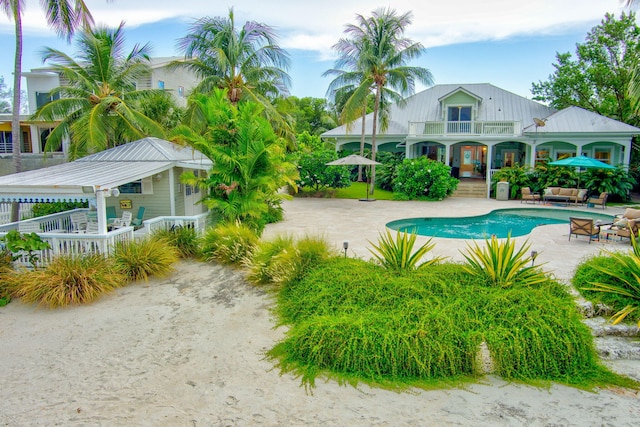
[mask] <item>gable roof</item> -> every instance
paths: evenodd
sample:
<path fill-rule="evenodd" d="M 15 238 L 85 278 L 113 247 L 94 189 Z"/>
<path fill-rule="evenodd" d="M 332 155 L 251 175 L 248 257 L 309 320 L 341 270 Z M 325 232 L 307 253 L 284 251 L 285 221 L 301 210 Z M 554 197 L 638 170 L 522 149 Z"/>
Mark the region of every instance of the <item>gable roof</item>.
<path fill-rule="evenodd" d="M 627 134 L 640 132 L 639 128 L 627 124 L 590 111 L 576 106 L 572 106 L 556 112 L 544 119 L 546 125 L 536 127 L 533 125 L 529 126 L 523 130 L 524 133 L 535 132 L 539 134 L 550 133 L 622 133 Z"/>
<path fill-rule="evenodd" d="M 393 104 L 390 108 L 389 128 L 384 134 L 389 135 L 408 135 L 408 122 L 442 121 L 444 117 L 440 100 L 458 90 L 462 90 L 482 100 L 478 109 L 476 119 L 482 121 L 521 121 L 523 128 L 533 124 L 533 117 L 546 117 L 552 114 L 557 110 L 545 105 L 510 92 L 487 83 L 478 84 L 446 84 L 434 86 L 407 98 L 404 107 Z M 322 134 L 323 137 L 333 137 L 358 134 L 361 128 L 361 119 L 357 119 L 353 123 L 351 131 L 347 133 L 345 124 Z M 373 112 L 366 116 L 365 123 L 366 133 L 371 136 Z"/>
<path fill-rule="evenodd" d="M 3 176 L 0 186 L 0 201 L 29 200 L 84 200 L 94 196 L 95 189 L 113 188 L 176 167 L 207 170 L 213 163 L 199 151 L 179 146 L 168 141 L 149 137 L 113 148 L 70 162 L 54 166 Z"/>

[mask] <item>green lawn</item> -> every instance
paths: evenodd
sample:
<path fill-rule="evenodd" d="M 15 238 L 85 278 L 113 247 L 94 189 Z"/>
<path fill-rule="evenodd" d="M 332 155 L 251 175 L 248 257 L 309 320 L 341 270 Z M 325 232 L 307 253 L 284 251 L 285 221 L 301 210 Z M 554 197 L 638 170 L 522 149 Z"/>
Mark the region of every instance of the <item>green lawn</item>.
<path fill-rule="evenodd" d="M 335 195 L 336 198 L 351 199 L 357 199 L 366 198 L 366 183 L 362 182 L 354 182 L 351 186 L 347 188 L 337 189 Z M 380 189 L 376 188 L 373 195 L 369 195 L 369 198 L 380 200 L 393 200 L 393 192 Z"/>

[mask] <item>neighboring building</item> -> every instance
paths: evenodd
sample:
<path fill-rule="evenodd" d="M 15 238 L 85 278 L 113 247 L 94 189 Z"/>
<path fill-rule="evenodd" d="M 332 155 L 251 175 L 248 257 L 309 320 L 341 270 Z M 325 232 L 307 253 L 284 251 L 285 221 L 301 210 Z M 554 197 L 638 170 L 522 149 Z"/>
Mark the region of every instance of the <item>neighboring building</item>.
<path fill-rule="evenodd" d="M 22 141 L 21 152 L 25 154 L 22 156 L 23 170 L 30 170 L 61 163 L 66 161 L 66 146 L 59 147 L 57 152 L 47 153 L 46 158 L 43 154 L 46 138 L 53 127 L 54 123 L 37 123 L 29 121 L 30 115 L 43 105 L 53 100 L 50 95 L 51 90 L 62 85 L 64 81 L 59 74 L 47 67 L 33 69 L 28 72 L 23 72 L 26 82 L 29 110 L 29 114 L 21 115 Z M 150 59 L 151 74 L 137 82 L 137 89 L 163 89 L 173 95 L 178 106 L 186 108 L 187 98 L 191 91 L 199 82 L 198 78 L 190 72 L 183 69 L 169 70 L 167 66 L 172 61 L 181 59 L 181 57 L 159 57 Z M 14 173 L 11 158 L 12 149 L 11 132 L 11 114 L 0 114 L 0 175 Z"/>
<path fill-rule="evenodd" d="M 408 159 L 425 156 L 451 166 L 453 175 L 460 178 L 490 181 L 492 171 L 517 164 L 533 166 L 537 163 L 548 159 L 555 160 L 577 155 L 590 156 L 609 164 L 628 166 L 631 158 L 632 136 L 640 134 L 640 129 L 577 107 L 570 107 L 560 111 L 488 84 L 449 84 L 434 86 L 408 98 L 404 107 L 391 106 L 388 130 L 382 134 L 378 129 L 376 136 L 377 151 L 403 151 Z M 336 139 L 336 150 L 360 150 L 361 118 L 354 122 L 349 133 L 344 125 L 326 132 L 320 136 Z M 372 114 L 368 114 L 365 121 L 366 136 L 365 143 L 371 148 Z"/>

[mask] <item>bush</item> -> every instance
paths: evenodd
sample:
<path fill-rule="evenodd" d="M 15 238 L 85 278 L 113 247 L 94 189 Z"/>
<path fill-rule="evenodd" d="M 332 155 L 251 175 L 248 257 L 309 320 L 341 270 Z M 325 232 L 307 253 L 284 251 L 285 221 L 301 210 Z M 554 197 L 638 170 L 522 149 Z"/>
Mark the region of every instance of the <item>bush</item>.
<path fill-rule="evenodd" d="M 532 177 L 528 166 L 521 166 L 517 164 L 512 167 L 507 167 L 497 170 L 492 177 L 492 190 L 495 194 L 497 182 L 504 181 L 509 182 L 510 194 L 510 199 L 515 199 L 519 198 L 523 187 L 532 187 Z"/>
<path fill-rule="evenodd" d="M 153 238 L 157 238 L 166 241 L 172 246 L 177 249 L 178 253 L 181 258 L 190 258 L 198 256 L 199 252 L 199 238 L 195 228 L 178 226 L 167 230 L 160 230 L 154 233 Z"/>
<path fill-rule="evenodd" d="M 254 229 L 240 222 L 234 223 L 221 223 L 208 229 L 205 233 L 202 240 L 202 253 L 207 261 L 217 261 L 226 264 L 231 264 L 245 262 L 249 259 L 257 244 L 259 239 Z"/>
<path fill-rule="evenodd" d="M 615 169 L 588 169 L 581 174 L 581 186 L 589 190 L 593 194 L 599 194 L 603 192 L 609 193 L 611 200 L 628 201 L 630 193 L 636 183 L 635 178 L 623 167 L 620 166 Z"/>
<path fill-rule="evenodd" d="M 388 269 L 399 272 L 427 267 L 440 261 L 440 258 L 434 258 L 421 264 L 418 264 L 426 254 L 432 250 L 436 245 L 430 239 L 413 253 L 413 249 L 417 236 L 416 234 L 397 231 L 395 241 L 391 233 L 387 228 L 386 233 L 380 233 L 377 245 L 369 242 L 374 248 L 369 250 L 375 257 L 379 264 Z"/>
<path fill-rule="evenodd" d="M 44 268 L 31 271 L 27 270 L 17 271 L 5 276 L 14 291 L 15 296 L 20 297 L 24 303 L 35 303 L 52 308 L 63 307 L 70 305 L 91 303 L 106 294 L 123 285 L 126 279 L 112 261 L 100 255 L 88 255 L 84 256 L 59 256 L 55 258 Z"/>
<path fill-rule="evenodd" d="M 328 166 L 325 164 L 337 158 L 335 151 L 328 150 L 316 151 L 318 152 L 304 153 L 299 157 L 298 166 L 300 178 L 296 183 L 300 189 L 310 188 L 317 192 L 327 188 L 342 188 L 350 186 L 349 169 L 343 166 Z"/>
<path fill-rule="evenodd" d="M 452 194 L 457 187 L 459 181 L 450 175 L 451 168 L 445 164 L 423 157 L 415 159 L 405 159 L 397 168 L 397 175 L 393 182 L 393 191 L 403 197 L 420 200 L 441 200 Z"/>
<path fill-rule="evenodd" d="M 403 161 L 405 157 L 404 153 L 379 152 L 376 157 L 376 161 L 377 161 L 383 164 L 376 166 L 376 185 L 384 190 L 393 191 L 393 181 L 397 176 L 397 168 Z"/>
<path fill-rule="evenodd" d="M 147 238 L 142 240 L 126 242 L 117 245 L 112 255 L 112 257 L 120 271 L 131 281 L 136 281 L 141 279 L 147 281 L 150 276 L 165 276 L 172 273 L 174 264 L 179 260 L 179 252 L 171 243 L 163 239 L 157 238 Z"/>
<path fill-rule="evenodd" d="M 88 208 L 88 202 L 50 202 L 48 203 L 37 203 L 33 205 L 31 210 L 34 217 L 39 217 L 80 208 Z"/>

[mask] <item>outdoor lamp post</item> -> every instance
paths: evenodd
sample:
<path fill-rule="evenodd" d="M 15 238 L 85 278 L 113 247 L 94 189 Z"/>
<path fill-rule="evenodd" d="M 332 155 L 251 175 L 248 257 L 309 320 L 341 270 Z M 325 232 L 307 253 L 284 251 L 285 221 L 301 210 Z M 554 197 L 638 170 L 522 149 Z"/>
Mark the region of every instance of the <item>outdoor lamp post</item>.
<path fill-rule="evenodd" d="M 530 256 L 531 256 L 532 266 L 533 268 L 535 261 L 536 257 L 538 256 L 538 252 L 534 250 L 532 250 Z"/>
<path fill-rule="evenodd" d="M 343 243 L 343 247 L 345 255 L 345 259 L 347 256 L 347 251 L 349 246 L 349 242 L 345 240 Z"/>

